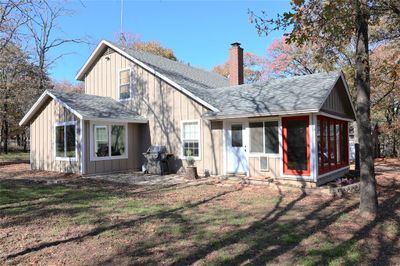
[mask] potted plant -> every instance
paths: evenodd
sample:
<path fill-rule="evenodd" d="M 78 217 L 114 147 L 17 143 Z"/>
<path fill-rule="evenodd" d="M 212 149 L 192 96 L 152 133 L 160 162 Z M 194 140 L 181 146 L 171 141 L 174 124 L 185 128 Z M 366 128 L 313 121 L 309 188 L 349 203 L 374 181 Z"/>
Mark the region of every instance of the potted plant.
<path fill-rule="evenodd" d="M 186 153 L 186 164 L 187 162 L 186 171 L 186 175 L 188 179 L 198 179 L 197 168 L 194 164 L 195 164 L 195 160 L 192 156 L 192 151 L 190 150 L 189 149 Z"/>

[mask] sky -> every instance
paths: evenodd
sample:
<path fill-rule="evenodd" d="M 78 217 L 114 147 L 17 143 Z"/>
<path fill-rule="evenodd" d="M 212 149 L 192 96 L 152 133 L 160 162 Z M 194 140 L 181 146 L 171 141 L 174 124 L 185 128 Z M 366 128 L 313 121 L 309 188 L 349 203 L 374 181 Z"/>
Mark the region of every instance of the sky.
<path fill-rule="evenodd" d="M 289 1 L 204 1 L 169 1 L 153 0 L 143 1 L 123 0 L 123 31 L 137 34 L 143 41 L 159 41 L 161 45 L 172 49 L 179 60 L 189 63 L 194 66 L 210 70 L 216 65 L 224 63 L 228 57 L 228 50 L 232 42 L 240 42 L 245 51 L 251 52 L 261 55 L 265 54 L 267 48 L 274 39 L 282 36 L 283 32 L 275 32 L 267 37 L 258 35 L 254 24 L 250 24 L 248 9 L 260 14 L 262 10 L 273 16 L 290 8 Z M 69 16 L 61 17 L 58 21 L 57 31 L 54 33 L 54 37 L 72 38 L 83 38 L 89 40 L 91 44 L 67 44 L 49 53 L 50 58 L 55 58 L 61 54 L 66 54 L 54 64 L 49 71 L 52 78 L 59 81 L 67 80 L 75 83 L 75 75 L 83 65 L 99 42 L 103 39 L 114 41 L 121 27 L 121 0 L 85 1 L 67 1 L 65 7 L 74 12 Z"/>

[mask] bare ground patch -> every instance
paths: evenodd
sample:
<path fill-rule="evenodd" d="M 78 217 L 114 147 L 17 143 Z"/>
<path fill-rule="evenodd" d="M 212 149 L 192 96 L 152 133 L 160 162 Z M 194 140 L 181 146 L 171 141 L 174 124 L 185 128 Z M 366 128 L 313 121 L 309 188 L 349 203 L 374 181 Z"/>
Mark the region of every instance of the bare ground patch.
<path fill-rule="evenodd" d="M 380 214 L 373 222 L 367 222 L 357 216 L 358 197 L 333 198 L 315 195 L 304 195 L 297 191 L 279 191 L 267 187 L 215 184 L 184 184 L 164 186 L 134 186 L 87 179 L 46 172 L 33 172 L 23 165 L 0 166 L 0 264 L 65 264 L 72 265 L 113 264 L 122 265 L 145 264 L 186 265 L 257 264 L 334 265 L 369 264 L 400 264 L 399 252 L 400 218 L 400 171 L 392 170 L 400 166 L 398 160 L 377 163 Z M 63 180 L 63 182 L 46 182 L 49 180 Z"/>

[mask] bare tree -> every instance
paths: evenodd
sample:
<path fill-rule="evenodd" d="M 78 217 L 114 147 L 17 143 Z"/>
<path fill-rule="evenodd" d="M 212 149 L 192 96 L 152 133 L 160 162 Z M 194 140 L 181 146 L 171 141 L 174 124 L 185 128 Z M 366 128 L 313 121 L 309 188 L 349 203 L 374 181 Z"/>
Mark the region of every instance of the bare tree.
<path fill-rule="evenodd" d="M 6 1 L 1 1 L 0 4 L 0 55 L 4 49 L 16 38 L 18 33 L 18 29 L 27 22 L 27 18 L 25 15 L 28 8 L 28 4 L 26 0 L 21 1 L 17 1 L 10 0 Z"/>
<path fill-rule="evenodd" d="M 88 42 L 78 38 L 64 38 L 61 36 L 55 36 L 55 32 L 62 32 L 58 26 L 57 21 L 60 17 L 72 15 L 72 11 L 65 8 L 59 3 L 45 0 L 39 2 L 31 1 L 31 9 L 28 15 L 28 21 L 27 25 L 32 38 L 37 64 L 40 72 L 38 82 L 38 93 L 40 93 L 48 86 L 47 71 L 52 64 L 65 55 L 65 53 L 61 54 L 54 58 L 49 58 L 49 52 L 54 49 L 68 43 L 86 43 Z"/>

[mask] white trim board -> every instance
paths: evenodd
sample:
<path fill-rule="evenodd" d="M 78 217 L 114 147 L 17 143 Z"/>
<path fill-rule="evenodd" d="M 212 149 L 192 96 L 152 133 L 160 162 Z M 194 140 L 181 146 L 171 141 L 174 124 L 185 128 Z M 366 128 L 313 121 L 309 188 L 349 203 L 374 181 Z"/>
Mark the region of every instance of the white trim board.
<path fill-rule="evenodd" d="M 193 94 L 189 91 L 170 79 L 155 70 L 144 63 L 133 57 L 132 56 L 113 44 L 103 39 L 98 45 L 89 58 L 80 70 L 76 76 L 75 79 L 82 81 L 90 65 L 92 65 L 93 61 L 97 59 L 97 57 L 102 49 L 107 46 L 111 48 L 127 58 L 148 71 L 154 75 L 158 77 L 174 87 L 179 91 L 202 105 L 215 112 L 220 111 L 215 107 L 198 97 Z"/>

